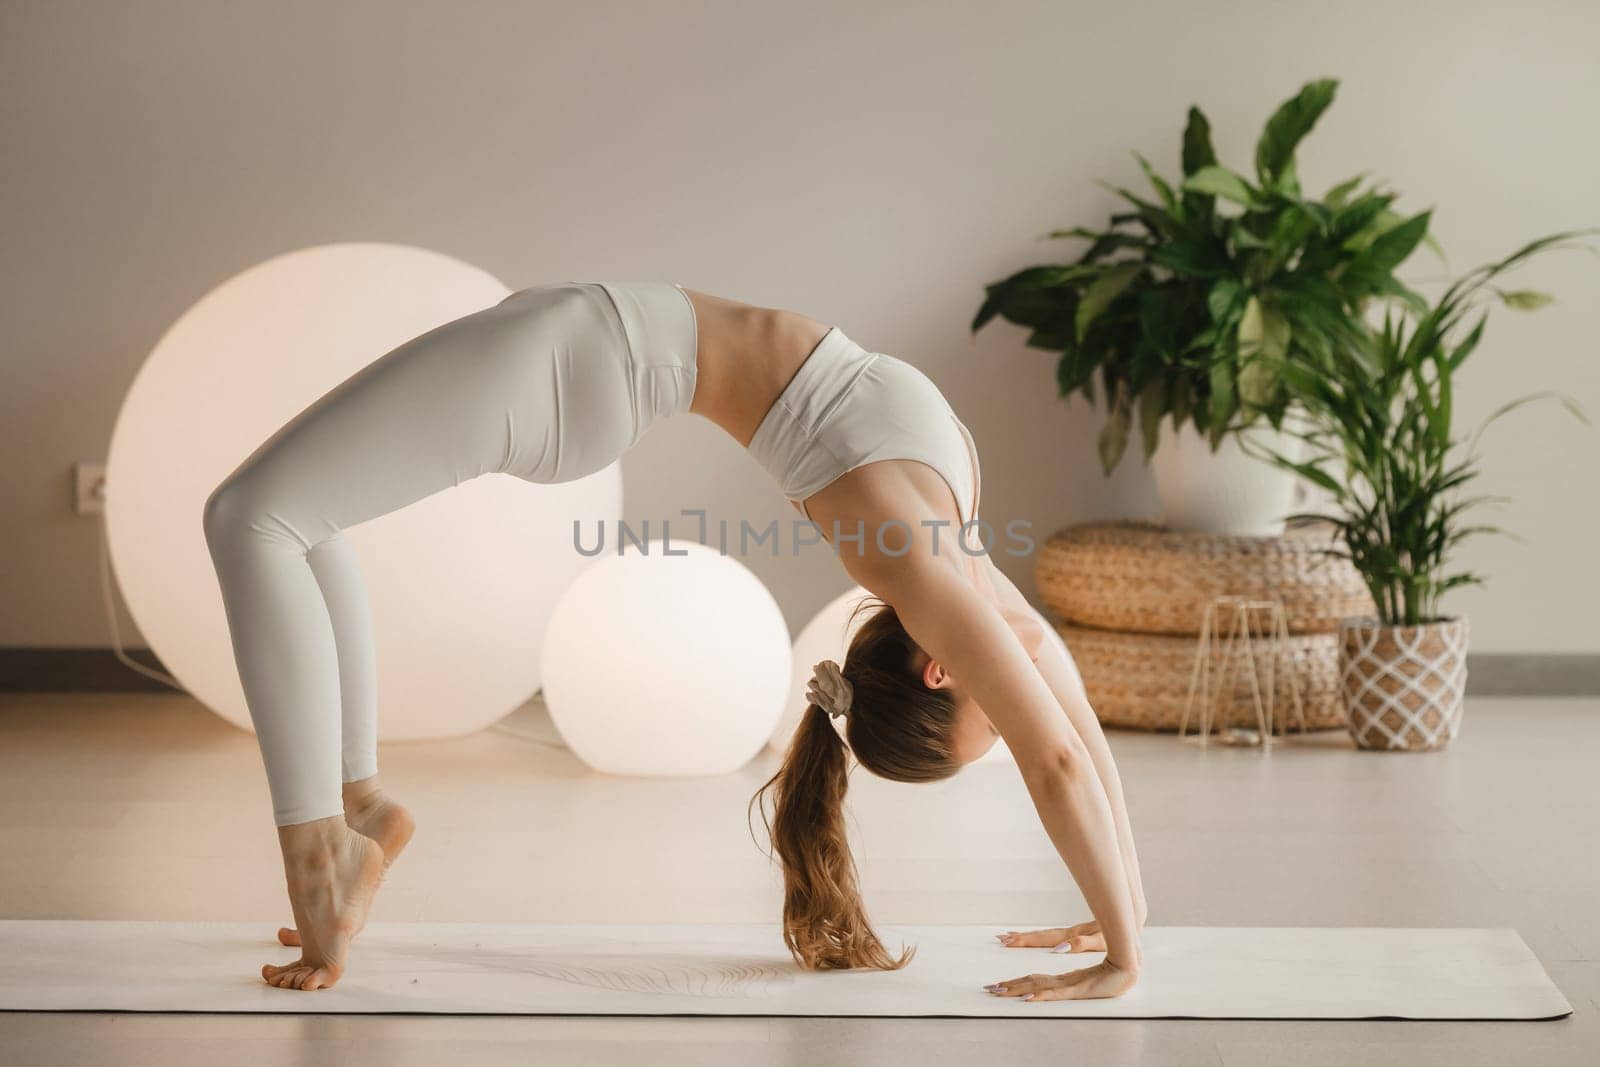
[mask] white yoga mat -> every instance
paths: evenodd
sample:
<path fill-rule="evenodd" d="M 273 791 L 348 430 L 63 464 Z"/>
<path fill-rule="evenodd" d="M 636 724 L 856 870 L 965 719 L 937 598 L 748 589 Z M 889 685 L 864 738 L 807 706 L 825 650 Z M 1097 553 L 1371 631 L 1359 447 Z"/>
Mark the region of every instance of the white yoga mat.
<path fill-rule="evenodd" d="M 1005 949 L 994 940 L 995 931 L 1050 925 L 886 926 L 879 930 L 892 949 L 904 942 L 919 946 L 915 960 L 900 972 L 801 972 L 769 925 L 501 925 L 446 923 L 373 923 L 359 936 L 348 972 L 335 989 L 307 993 L 268 987 L 258 976 L 263 962 L 290 963 L 298 954 L 275 943 L 274 924 L 0 920 L 0 1009 L 172 1012 L 1073 1017 L 1543 1019 L 1568 1015 L 1573 1010 L 1516 931 L 1508 929 L 1154 927 L 1144 931 L 1145 971 L 1134 991 L 1114 1000 L 1030 1003 L 987 995 L 981 986 L 1034 972 L 1057 973 L 1099 961 L 1100 955 Z"/>

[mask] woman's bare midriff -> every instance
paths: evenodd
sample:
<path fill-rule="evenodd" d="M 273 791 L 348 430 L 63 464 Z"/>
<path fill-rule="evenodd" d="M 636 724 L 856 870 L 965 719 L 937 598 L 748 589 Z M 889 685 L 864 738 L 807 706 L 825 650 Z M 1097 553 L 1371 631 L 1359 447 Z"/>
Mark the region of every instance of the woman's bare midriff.
<path fill-rule="evenodd" d="M 713 421 L 746 449 L 767 412 L 831 327 L 798 312 L 756 306 L 684 288 L 697 316 L 697 382 L 691 411 Z M 886 495 L 903 509 L 921 516 L 931 515 L 960 526 L 949 487 L 938 473 L 921 463 L 907 460 L 881 460 L 841 476 L 804 502 L 790 502 L 798 514 L 809 516 L 826 531 L 835 519 L 859 512 L 863 505 Z"/>
<path fill-rule="evenodd" d="M 696 389 L 690 411 L 711 420 L 747 449 L 767 412 L 830 327 L 798 312 L 756 306 L 684 288 L 697 318 Z"/>

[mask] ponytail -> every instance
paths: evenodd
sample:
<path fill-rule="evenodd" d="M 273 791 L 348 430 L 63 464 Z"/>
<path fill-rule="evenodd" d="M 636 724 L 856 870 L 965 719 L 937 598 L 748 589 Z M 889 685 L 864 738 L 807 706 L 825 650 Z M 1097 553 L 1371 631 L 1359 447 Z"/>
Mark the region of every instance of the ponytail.
<path fill-rule="evenodd" d="M 866 968 L 888 970 L 900 969 L 913 957 L 915 949 L 905 949 L 899 957 L 891 956 L 870 927 L 860 895 L 857 870 L 850 852 L 842 807 L 849 778 L 845 746 L 822 707 L 808 705 L 780 769 L 753 797 L 750 805 L 759 807 L 784 874 L 783 939 L 797 962 L 807 970 Z M 774 813 L 769 823 L 763 801 L 773 793 Z"/>

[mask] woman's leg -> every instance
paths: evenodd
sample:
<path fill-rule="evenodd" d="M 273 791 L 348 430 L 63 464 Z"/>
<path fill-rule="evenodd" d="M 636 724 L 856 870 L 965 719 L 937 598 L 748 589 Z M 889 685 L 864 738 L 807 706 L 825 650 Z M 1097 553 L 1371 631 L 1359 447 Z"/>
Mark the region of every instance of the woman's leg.
<path fill-rule="evenodd" d="M 603 294 L 593 287 L 549 286 L 522 291 L 496 306 L 446 324 L 391 351 L 322 397 L 269 439 L 210 495 L 203 515 L 207 540 L 221 587 L 234 653 L 265 766 L 305 953 L 289 982 L 306 987 L 332 984 L 341 970 L 346 943 L 363 921 L 378 867 L 344 826 L 342 788 L 351 775 L 375 771 L 375 675 L 370 624 L 358 567 L 341 531 L 480 475 L 500 471 L 537 481 L 559 481 L 593 472 L 616 458 L 633 437 L 625 335 Z M 343 895 L 325 890 L 341 878 L 351 882 Z"/>
<path fill-rule="evenodd" d="M 346 784 L 364 781 L 377 775 L 376 739 L 377 687 L 375 647 L 369 601 L 357 555 L 342 531 L 315 546 L 306 555 L 328 612 L 336 647 L 341 707 L 341 779 Z"/>
<path fill-rule="evenodd" d="M 386 871 L 410 843 L 416 825 L 409 810 L 383 790 L 377 775 L 377 687 L 375 645 L 368 598 L 357 556 L 348 539 L 341 532 L 316 546 L 306 556 L 327 607 L 337 652 L 341 706 L 343 816 L 349 828 L 378 844 L 383 853 L 383 867 Z M 297 928 L 279 927 L 277 938 L 285 946 L 302 947 Z"/>

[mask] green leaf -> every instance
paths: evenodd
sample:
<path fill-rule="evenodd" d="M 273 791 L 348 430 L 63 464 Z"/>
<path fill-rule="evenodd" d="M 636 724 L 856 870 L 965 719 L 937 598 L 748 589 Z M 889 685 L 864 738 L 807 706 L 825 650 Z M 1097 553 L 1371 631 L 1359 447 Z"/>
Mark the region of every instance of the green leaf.
<path fill-rule="evenodd" d="M 1431 210 L 1422 212 L 1379 235 L 1351 266 L 1351 270 L 1370 272 L 1376 276 L 1390 273 L 1412 253 L 1425 235 L 1431 218 Z"/>
<path fill-rule="evenodd" d="M 1240 367 L 1237 377 L 1239 398 L 1244 408 L 1259 410 L 1270 405 L 1278 392 L 1282 366 L 1291 336 L 1288 321 L 1274 309 L 1252 296 L 1247 303 L 1237 331 Z"/>
<path fill-rule="evenodd" d="M 1185 179 L 1183 187 L 1186 191 L 1218 196 L 1252 208 L 1259 206 L 1253 191 L 1247 182 L 1239 175 L 1221 166 L 1208 164 Z"/>
<path fill-rule="evenodd" d="M 1234 278 L 1223 278 L 1213 284 L 1207 295 L 1207 306 L 1212 322 L 1220 324 L 1228 322 L 1233 316 L 1244 294 L 1243 286 Z"/>
<path fill-rule="evenodd" d="M 1062 347 L 1062 355 L 1057 365 L 1057 381 L 1059 396 L 1068 397 L 1081 390 L 1090 404 L 1094 404 L 1094 394 L 1092 386 L 1092 374 L 1098 359 L 1098 354 L 1085 352 L 1072 343 Z"/>
<path fill-rule="evenodd" d="M 1291 157 L 1282 169 L 1273 179 L 1270 188 L 1281 196 L 1295 200 L 1299 200 L 1302 192 L 1294 159 Z"/>
<path fill-rule="evenodd" d="M 1225 256 L 1221 255 L 1208 239 L 1176 239 L 1165 245 L 1149 251 L 1149 261 L 1168 268 L 1181 278 L 1210 278 L 1225 274 L 1229 266 Z"/>
<path fill-rule="evenodd" d="M 1432 234 L 1424 234 L 1422 241 L 1434 254 L 1442 264 L 1448 264 L 1447 257 L 1441 244 L 1434 238 Z"/>
<path fill-rule="evenodd" d="M 1390 276 L 1377 287 L 1377 294 L 1397 298 L 1410 310 L 1419 317 L 1425 316 L 1428 311 L 1427 301 L 1421 295 Z"/>
<path fill-rule="evenodd" d="M 1332 187 L 1325 195 L 1324 200 L 1330 208 L 1337 210 L 1343 207 L 1347 198 L 1361 183 L 1367 177 L 1363 172 Z"/>
<path fill-rule="evenodd" d="M 1255 161 L 1258 177 L 1263 185 L 1272 184 L 1291 162 L 1297 145 L 1311 130 L 1320 116 L 1332 102 L 1338 82 L 1333 79 L 1323 79 L 1306 84 L 1296 96 L 1284 102 L 1270 118 L 1257 144 Z"/>
<path fill-rule="evenodd" d="M 1336 242 L 1343 242 L 1347 248 L 1354 250 L 1365 247 L 1375 235 L 1366 233 L 1367 229 L 1386 212 L 1394 197 L 1390 194 L 1370 192 L 1339 208 L 1335 213 L 1329 235 Z"/>
<path fill-rule="evenodd" d="M 1432 428 L 1436 444 L 1442 451 L 1450 446 L 1450 430 L 1452 417 L 1453 399 L 1451 380 L 1448 370 L 1441 369 L 1437 379 L 1438 403 L 1432 412 L 1433 420 Z"/>
<path fill-rule="evenodd" d="M 1024 269 L 998 282 L 986 286 L 986 298 L 969 327 L 974 333 L 998 314 L 1013 322 L 1037 328 L 1060 307 L 1061 294 L 1052 291 L 1069 280 L 1062 272 L 1076 269 L 1051 266 L 1038 266 Z"/>
<path fill-rule="evenodd" d="M 1535 310 L 1551 304 L 1554 299 L 1551 295 L 1543 292 L 1530 290 L 1518 290 L 1516 291 L 1499 291 L 1498 295 L 1505 306 L 1519 310 Z"/>
<path fill-rule="evenodd" d="M 997 315 L 1019 325 L 1038 330 L 1054 330 L 1070 327 L 1078 296 L 1074 286 L 1087 278 L 1098 277 L 1102 268 L 1092 265 L 1051 266 L 1027 268 L 986 287 L 986 298 L 969 328 L 975 332 Z"/>
<path fill-rule="evenodd" d="M 1485 328 L 1488 312 L 1484 312 L 1466 338 L 1455 348 L 1451 352 L 1445 361 L 1446 369 L 1452 371 L 1458 368 L 1477 346 L 1480 341 Z"/>
<path fill-rule="evenodd" d="M 1148 242 L 1134 235 L 1116 232 L 1108 232 L 1095 239 L 1079 258 L 1078 265 L 1091 265 L 1108 255 L 1117 251 L 1132 249 L 1145 249 L 1149 247 Z"/>
<path fill-rule="evenodd" d="M 1588 420 L 1580 406 L 1569 396 L 1551 391 L 1539 391 L 1516 398 L 1501 405 L 1482 421 L 1474 432 L 1468 448 L 1475 451 L 1478 440 L 1487 428 L 1503 417 L 1528 404 L 1539 401 L 1553 399 L 1559 400 L 1564 408 L 1581 422 L 1587 424 Z"/>
<path fill-rule="evenodd" d="M 1073 336 L 1067 333 L 1055 332 L 1047 330 L 1035 330 L 1029 336 L 1025 342 L 1027 346 L 1047 351 L 1060 352 L 1071 346 L 1075 343 Z"/>
<path fill-rule="evenodd" d="M 1180 324 L 1178 315 L 1174 309 L 1174 293 L 1170 290 L 1150 289 L 1139 295 L 1139 324 L 1141 336 L 1147 348 L 1158 356 L 1164 373 L 1166 364 L 1176 358 L 1177 340 L 1176 334 Z"/>
<path fill-rule="evenodd" d="M 1136 219 L 1155 238 L 1169 238 L 1181 232 L 1183 228 L 1181 221 L 1173 214 L 1121 187 L 1097 181 L 1097 184 L 1123 198 L 1137 209 L 1129 215 L 1112 215 L 1113 224 Z"/>
<path fill-rule="evenodd" d="M 1296 398 L 1320 404 L 1328 384 L 1327 380 L 1310 367 L 1296 361 L 1286 361 L 1282 368 L 1282 377 L 1286 385 L 1295 392 Z"/>
<path fill-rule="evenodd" d="M 1302 247 L 1319 226 L 1316 218 L 1296 205 L 1284 208 L 1278 215 L 1269 233 L 1269 246 L 1274 262 L 1279 265 L 1288 262 L 1293 253 Z"/>
<path fill-rule="evenodd" d="M 1379 213 L 1372 225 L 1346 242 L 1347 249 L 1357 251 L 1364 248 L 1380 235 L 1387 232 L 1405 221 L 1404 216 L 1387 209 Z M 1431 235 L 1425 233 L 1421 241 L 1435 254 L 1442 264 L 1447 264 L 1447 258 L 1442 247 Z"/>
<path fill-rule="evenodd" d="M 1175 212 L 1177 207 L 1177 198 L 1171 186 L 1157 174 L 1146 159 L 1136 150 L 1133 154 L 1151 185 L 1156 191 L 1164 207 L 1170 212 Z"/>
<path fill-rule="evenodd" d="M 1312 200 L 1301 199 L 1295 202 L 1296 208 L 1312 218 L 1316 230 L 1319 234 L 1326 235 L 1331 228 L 1333 213 L 1327 206 Z"/>
<path fill-rule="evenodd" d="M 1214 449 L 1219 443 L 1237 409 L 1237 398 L 1235 388 L 1234 369 L 1231 359 L 1225 357 L 1214 360 L 1210 368 L 1210 400 L 1207 417 L 1211 443 Z"/>
<path fill-rule="evenodd" d="M 1133 281 L 1146 267 L 1138 261 L 1111 265 L 1085 291 L 1076 311 L 1075 324 L 1078 340 L 1082 341 L 1092 323 Z"/>
<path fill-rule="evenodd" d="M 1131 424 L 1132 414 L 1122 395 L 1122 384 L 1119 380 L 1117 393 L 1098 439 L 1098 451 L 1104 473 L 1109 475 L 1125 453 Z"/>
<path fill-rule="evenodd" d="M 1125 249 L 1145 249 L 1149 242 L 1135 235 L 1114 230 L 1095 231 L 1080 227 L 1069 229 L 1060 229 L 1049 232 L 1043 239 L 1080 239 L 1090 241 L 1089 247 L 1079 256 L 1076 266 L 1088 265 L 1112 252 Z"/>
<path fill-rule="evenodd" d="M 1147 458 L 1153 454 L 1157 447 L 1160 421 L 1166 410 L 1168 401 L 1168 379 L 1164 376 L 1158 376 L 1145 387 L 1139 396 L 1139 416 L 1144 450 Z"/>
<path fill-rule="evenodd" d="M 1211 132 L 1209 122 L 1204 114 L 1196 107 L 1190 107 L 1183 137 L 1182 156 L 1182 165 L 1185 176 L 1192 175 L 1201 169 L 1215 164 L 1217 160 L 1211 141 Z"/>
<path fill-rule="evenodd" d="M 976 332 L 1000 313 L 1006 295 L 1003 291 L 1002 286 L 996 284 L 986 287 L 986 297 L 970 324 L 970 332 Z"/>
<path fill-rule="evenodd" d="M 1289 467 L 1311 482 L 1326 490 L 1335 494 L 1341 494 L 1344 487 L 1335 479 L 1313 463 L 1284 463 Z"/>
<path fill-rule="evenodd" d="M 1229 229 L 1229 239 L 1236 250 L 1259 249 L 1265 249 L 1269 246 L 1267 241 L 1253 232 L 1245 225 L 1243 219 L 1234 219 Z"/>

